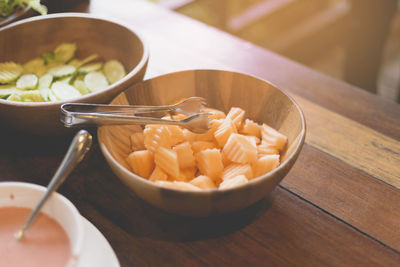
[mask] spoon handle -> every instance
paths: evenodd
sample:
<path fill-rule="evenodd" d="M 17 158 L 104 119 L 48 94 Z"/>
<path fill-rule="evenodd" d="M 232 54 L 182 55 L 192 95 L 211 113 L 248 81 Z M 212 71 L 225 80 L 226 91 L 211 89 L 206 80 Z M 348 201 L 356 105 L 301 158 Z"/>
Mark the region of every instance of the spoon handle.
<path fill-rule="evenodd" d="M 90 147 L 92 143 L 92 136 L 85 130 L 80 130 L 76 135 L 73 140 L 64 158 L 55 174 L 51 180 L 44 195 L 41 198 L 38 203 L 25 222 L 21 229 L 17 232 L 15 236 L 17 240 L 20 240 L 23 236 L 25 232 L 35 220 L 44 204 L 54 191 L 56 191 L 66 178 L 83 158 L 87 151 L 89 151 Z"/>

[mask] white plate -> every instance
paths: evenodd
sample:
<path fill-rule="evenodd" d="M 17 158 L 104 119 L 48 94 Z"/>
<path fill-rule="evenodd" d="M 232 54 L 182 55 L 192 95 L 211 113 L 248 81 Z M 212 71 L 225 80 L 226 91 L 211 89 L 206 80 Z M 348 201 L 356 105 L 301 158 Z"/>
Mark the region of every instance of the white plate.
<path fill-rule="evenodd" d="M 82 252 L 77 263 L 76 267 L 89 267 L 93 266 L 100 267 L 120 267 L 120 264 L 112 248 L 106 239 L 98 229 L 86 219 L 82 217 L 84 223 L 85 235 L 83 247 Z"/>

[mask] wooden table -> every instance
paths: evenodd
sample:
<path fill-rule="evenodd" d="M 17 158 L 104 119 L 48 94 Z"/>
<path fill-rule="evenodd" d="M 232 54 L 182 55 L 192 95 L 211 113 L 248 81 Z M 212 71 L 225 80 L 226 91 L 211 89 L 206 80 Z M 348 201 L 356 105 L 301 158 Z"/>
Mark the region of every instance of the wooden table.
<path fill-rule="evenodd" d="M 258 203 L 238 213 L 203 219 L 186 218 L 165 213 L 147 204 L 124 187 L 107 165 L 97 144 L 59 190 L 78 207 L 82 214 L 98 228 L 110 242 L 123 266 L 228 266 L 332 265 L 339 266 L 400 266 L 400 106 L 342 82 L 323 75 L 273 53 L 193 20 L 143 1 L 119 0 L 108 1 L 92 0 L 81 4 L 73 10 L 116 18 L 143 34 L 150 47 L 150 60 L 146 78 L 179 70 L 199 68 L 213 68 L 235 70 L 252 74 L 272 82 L 294 97 L 305 113 L 307 124 L 306 143 L 293 169 L 275 190 Z M 58 166 L 72 138 L 37 138 L 9 132 L 2 128 L 0 156 L 0 180 L 26 181 L 46 185 Z"/>

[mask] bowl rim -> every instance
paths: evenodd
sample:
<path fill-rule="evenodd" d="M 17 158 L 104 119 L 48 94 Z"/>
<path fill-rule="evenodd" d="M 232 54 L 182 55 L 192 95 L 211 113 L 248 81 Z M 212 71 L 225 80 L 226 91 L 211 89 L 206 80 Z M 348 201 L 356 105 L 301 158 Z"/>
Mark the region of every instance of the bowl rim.
<path fill-rule="evenodd" d="M 232 188 L 222 189 L 204 189 L 197 191 L 182 190 L 160 186 L 150 181 L 135 174 L 123 166 L 117 161 L 114 158 L 108 150 L 105 144 L 101 142 L 100 133 L 100 129 L 108 126 L 100 126 L 97 131 L 98 141 L 99 144 L 104 157 L 114 165 L 118 167 L 120 171 L 126 175 L 131 179 L 137 179 L 146 184 L 164 190 L 174 192 L 181 194 L 194 194 L 198 195 L 221 194 L 249 186 L 255 186 L 260 183 L 262 180 L 271 178 L 276 173 L 282 169 L 297 157 L 300 152 L 305 140 L 306 130 L 306 121 L 302 110 L 295 100 L 283 90 L 266 80 L 251 74 L 236 71 L 219 69 L 189 69 L 187 70 L 177 71 L 156 76 L 139 83 L 144 83 L 150 80 L 176 74 L 185 72 L 206 71 L 228 72 L 237 75 L 244 75 L 267 83 L 275 88 L 285 95 L 294 105 L 299 113 L 301 124 L 300 138 L 292 154 L 287 159 L 276 168 L 266 174 L 262 175 L 250 180 L 246 183 Z M 112 101 L 125 91 L 123 91 L 114 97 L 111 101 Z M 132 85 L 130 89 L 136 85 Z"/>
<path fill-rule="evenodd" d="M 26 102 L 10 101 L 0 98 L 0 104 L 12 106 L 29 107 L 46 107 L 59 106 L 64 103 L 73 102 L 84 102 L 89 99 L 96 96 L 100 95 L 105 92 L 109 91 L 114 88 L 127 81 L 137 74 L 141 69 L 145 67 L 149 58 L 149 48 L 148 44 L 143 35 L 134 30 L 127 24 L 117 19 L 106 16 L 98 15 L 94 15 L 85 13 L 69 12 L 64 13 L 58 13 L 38 16 L 20 20 L 0 28 L 0 33 L 11 28 L 18 26 L 22 24 L 26 24 L 31 22 L 50 19 L 65 18 L 82 18 L 100 20 L 114 24 L 124 28 L 135 35 L 141 43 L 143 47 L 143 53 L 138 64 L 119 81 L 102 90 L 66 100 L 53 101 L 45 102 Z"/>

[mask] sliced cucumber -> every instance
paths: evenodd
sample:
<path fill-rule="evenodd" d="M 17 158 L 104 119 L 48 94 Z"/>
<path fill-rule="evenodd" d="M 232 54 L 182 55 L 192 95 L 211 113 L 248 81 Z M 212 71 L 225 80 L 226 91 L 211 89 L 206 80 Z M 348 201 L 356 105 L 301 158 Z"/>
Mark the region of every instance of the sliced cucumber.
<path fill-rule="evenodd" d="M 49 96 L 50 92 L 51 92 L 49 88 L 39 88 L 39 91 L 42 96 L 45 102 L 46 101 L 50 101 L 50 97 Z"/>
<path fill-rule="evenodd" d="M 83 95 L 90 93 L 90 91 L 86 85 L 84 81 L 80 80 L 75 80 L 73 84 L 74 87 Z"/>
<path fill-rule="evenodd" d="M 38 85 L 38 79 L 36 75 L 34 74 L 24 74 L 17 80 L 16 84 L 16 88 L 22 90 L 28 90 L 35 89 Z"/>
<path fill-rule="evenodd" d="M 73 81 L 73 76 L 69 76 L 62 78 L 57 81 L 62 82 L 69 84 L 71 84 L 72 79 Z"/>
<path fill-rule="evenodd" d="M 55 48 L 54 53 L 55 60 L 58 62 L 66 63 L 67 62 L 73 58 L 75 54 L 77 48 L 75 43 L 64 43 Z"/>
<path fill-rule="evenodd" d="M 14 101 L 22 101 L 22 98 L 18 95 L 20 94 L 12 94 L 5 100 Z"/>
<path fill-rule="evenodd" d="M 81 73 L 87 73 L 96 71 L 101 70 L 102 66 L 103 68 L 103 63 L 99 62 L 97 63 L 88 64 L 80 67 L 79 66 L 78 72 Z"/>
<path fill-rule="evenodd" d="M 57 98 L 61 100 L 66 100 L 74 98 L 79 97 L 82 95 L 79 91 L 72 86 L 68 84 L 61 82 L 54 82 L 51 88 L 52 91 L 56 97 Z"/>
<path fill-rule="evenodd" d="M 22 74 L 23 68 L 22 66 L 13 62 L 3 62 L 5 63 L 0 63 L 0 84 L 3 83 L 9 83 L 14 81 Z"/>
<path fill-rule="evenodd" d="M 105 76 L 100 72 L 91 72 L 87 74 L 84 79 L 84 82 L 89 90 L 92 92 L 94 92 L 102 90 L 108 87 L 108 82 Z"/>
<path fill-rule="evenodd" d="M 39 76 L 37 72 L 44 67 L 45 63 L 45 61 L 41 58 L 36 58 L 34 59 L 29 61 L 23 65 L 24 71 L 24 73 L 28 73 L 35 74 Z"/>
<path fill-rule="evenodd" d="M 51 84 L 53 80 L 53 75 L 48 73 L 45 74 L 39 78 L 39 82 L 38 87 L 40 89 L 46 88 L 50 88 Z"/>
<path fill-rule="evenodd" d="M 24 91 L 18 95 L 22 98 L 22 100 L 25 102 L 41 102 L 45 101 L 45 100 L 39 90 L 30 90 L 28 91 Z"/>
<path fill-rule="evenodd" d="M 15 88 L 15 86 L 7 85 L 9 86 L 0 86 L 0 98 L 6 98 L 12 94 L 17 94 L 22 91 Z"/>
<path fill-rule="evenodd" d="M 126 74 L 126 72 L 124 66 L 117 60 L 108 60 L 104 65 L 103 70 L 110 84 L 112 84 L 118 81 L 123 78 Z"/>
<path fill-rule="evenodd" d="M 61 78 L 67 76 L 72 75 L 75 73 L 76 69 L 74 66 L 68 65 L 60 65 L 62 66 L 55 67 L 48 70 L 48 73 L 52 74 L 55 78 Z"/>
<path fill-rule="evenodd" d="M 52 90 L 49 89 L 48 96 L 49 101 L 57 101 L 62 99 L 57 98 L 57 97 Z"/>

